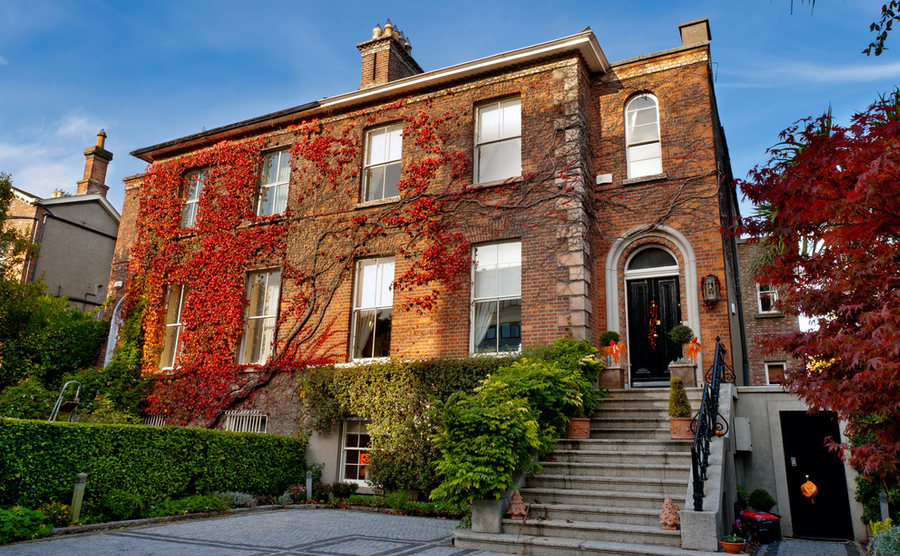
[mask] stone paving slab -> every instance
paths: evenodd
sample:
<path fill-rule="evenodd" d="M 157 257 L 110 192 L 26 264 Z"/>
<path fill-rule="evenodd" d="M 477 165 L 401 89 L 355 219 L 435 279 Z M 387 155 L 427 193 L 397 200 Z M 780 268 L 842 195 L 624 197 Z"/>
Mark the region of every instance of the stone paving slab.
<path fill-rule="evenodd" d="M 494 556 L 490 553 L 456 548 L 451 544 L 452 532 L 459 521 L 339 510 L 299 510 L 290 509 L 247 513 L 208 519 L 117 529 L 91 533 L 52 537 L 39 540 L 0 546 L 0 556 L 110 556 L 114 555 L 143 556 L 159 555 L 186 556 L 401 556 L 415 555 L 436 556 Z"/>
<path fill-rule="evenodd" d="M 773 543 L 764 545 L 756 552 L 756 556 L 866 556 L 866 551 L 857 544 L 850 542 L 834 542 L 826 541 L 785 538 Z"/>

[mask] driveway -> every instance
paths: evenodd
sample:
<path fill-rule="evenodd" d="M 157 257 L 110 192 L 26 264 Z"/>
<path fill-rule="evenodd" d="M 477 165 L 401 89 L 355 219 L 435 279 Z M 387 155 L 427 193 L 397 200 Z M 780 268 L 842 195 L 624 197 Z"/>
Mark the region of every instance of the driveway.
<path fill-rule="evenodd" d="M 318 556 L 354 555 L 381 556 L 427 555 L 432 556 L 487 556 L 491 553 L 454 548 L 451 544 L 451 535 L 458 521 L 393 515 L 360 511 L 290 509 L 284 510 L 251 512 L 215 518 L 130 528 L 69 536 L 51 537 L 37 541 L 0 546 L 0 556 L 36 556 L 40 555 L 67 556 L 157 555 L 176 556 L 261 556 L 265 555 Z"/>

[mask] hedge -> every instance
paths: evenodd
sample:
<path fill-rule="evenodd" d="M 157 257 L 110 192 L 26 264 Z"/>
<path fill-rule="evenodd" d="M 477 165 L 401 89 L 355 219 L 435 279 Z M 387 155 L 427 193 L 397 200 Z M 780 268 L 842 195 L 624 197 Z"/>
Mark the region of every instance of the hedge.
<path fill-rule="evenodd" d="M 306 466 L 303 454 L 306 444 L 304 439 L 249 433 L 239 433 L 184 427 L 162 427 L 44 422 L 0 418 L 0 460 L 4 460 L 7 484 L 15 490 L 6 500 L 32 508 L 51 501 L 70 502 L 77 473 L 87 473 L 86 502 L 99 500 L 107 493 L 116 491 L 136 494 L 148 502 L 209 491 L 237 491 L 277 495 L 306 475 Z"/>

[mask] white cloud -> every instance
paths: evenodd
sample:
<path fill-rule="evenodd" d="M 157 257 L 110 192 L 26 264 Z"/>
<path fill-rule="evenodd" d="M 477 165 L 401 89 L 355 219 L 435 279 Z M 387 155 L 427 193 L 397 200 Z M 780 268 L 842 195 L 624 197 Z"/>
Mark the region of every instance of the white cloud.
<path fill-rule="evenodd" d="M 729 75 L 716 86 L 735 88 L 778 88 L 808 85 L 854 85 L 871 82 L 889 82 L 893 80 L 900 80 L 900 62 L 885 64 L 880 63 L 866 64 L 823 64 L 809 63 L 792 60 L 771 60 L 767 62 L 759 60 L 755 63 L 729 69 L 723 73 Z"/>
<path fill-rule="evenodd" d="M 78 111 L 64 116 L 57 127 L 56 134 L 62 137 L 72 137 L 84 139 L 97 134 L 103 126 L 98 121 L 92 121 L 84 112 Z"/>

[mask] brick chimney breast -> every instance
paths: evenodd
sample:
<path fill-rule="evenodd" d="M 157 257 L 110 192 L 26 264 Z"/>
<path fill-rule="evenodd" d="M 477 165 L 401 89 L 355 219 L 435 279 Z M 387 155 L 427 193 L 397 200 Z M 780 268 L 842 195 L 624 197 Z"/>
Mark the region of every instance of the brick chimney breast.
<path fill-rule="evenodd" d="M 105 142 L 107 135 L 103 129 L 98 133 L 96 145 L 83 150 L 86 160 L 83 179 L 77 182 L 77 188 L 76 195 L 81 195 L 99 193 L 105 197 L 109 188 L 105 183 L 107 172 L 109 162 L 113 159 L 113 154 L 105 149 Z"/>
<path fill-rule="evenodd" d="M 407 77 L 423 73 L 422 69 L 411 55 L 411 46 L 408 39 L 387 19 L 383 31 L 380 25 L 376 25 L 372 32 L 372 39 L 357 45 L 362 57 L 362 68 L 360 89 L 366 89 Z"/>

